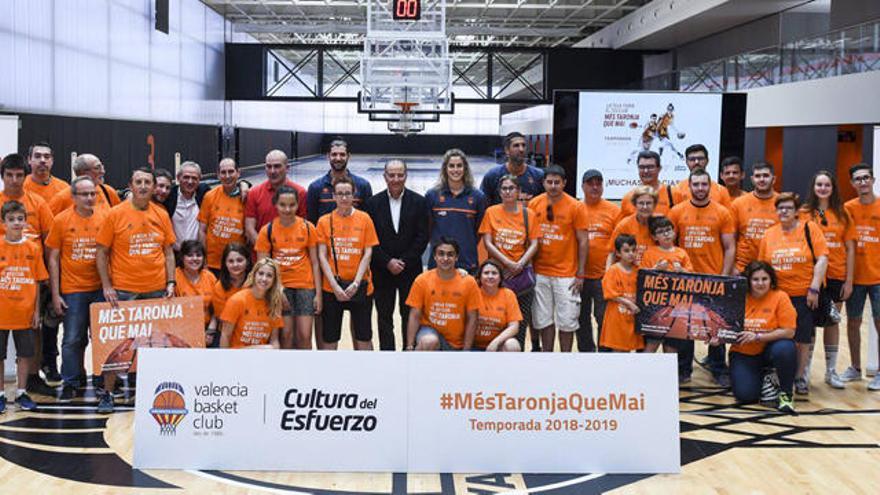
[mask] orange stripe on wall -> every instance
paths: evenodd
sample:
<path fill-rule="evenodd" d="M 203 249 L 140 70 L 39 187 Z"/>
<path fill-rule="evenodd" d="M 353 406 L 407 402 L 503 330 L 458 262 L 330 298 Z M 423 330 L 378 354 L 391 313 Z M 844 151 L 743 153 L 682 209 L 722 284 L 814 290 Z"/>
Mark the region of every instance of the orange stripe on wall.
<path fill-rule="evenodd" d="M 776 177 L 774 189 L 778 192 L 782 191 L 783 181 L 783 127 L 770 127 L 766 129 L 765 138 L 765 153 L 764 157 L 765 161 L 773 165 L 774 173 Z"/>

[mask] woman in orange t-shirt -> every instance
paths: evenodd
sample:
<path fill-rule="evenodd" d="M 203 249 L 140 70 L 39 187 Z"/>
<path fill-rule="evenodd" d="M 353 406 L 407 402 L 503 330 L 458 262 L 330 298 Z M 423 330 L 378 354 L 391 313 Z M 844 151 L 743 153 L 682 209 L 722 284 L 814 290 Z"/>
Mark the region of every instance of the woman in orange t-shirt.
<path fill-rule="evenodd" d="M 218 347 L 220 342 L 218 333 L 220 316 L 224 311 L 227 300 L 241 289 L 252 266 L 251 251 L 245 246 L 234 242 L 226 245 L 221 257 L 221 267 L 220 276 L 213 288 L 211 301 L 213 317 L 208 327 L 207 334 L 211 340 L 208 347 Z"/>
<path fill-rule="evenodd" d="M 284 185 L 278 188 L 272 198 L 279 216 L 261 228 L 255 246 L 258 260 L 269 256 L 279 263 L 285 301 L 285 326 L 281 339 L 283 348 L 312 349 L 312 330 L 315 316 L 322 312 L 322 291 L 315 289 L 321 285 L 321 276 L 316 248 L 318 236 L 316 229 L 308 220 L 298 218 L 296 214 L 298 207 L 298 193 L 294 188 Z"/>
<path fill-rule="evenodd" d="M 775 201 L 780 223 L 767 229 L 760 245 L 758 259 L 769 263 L 774 268 L 780 289 L 788 294 L 797 312 L 797 324 L 794 338 L 798 352 L 798 368 L 795 383 L 795 390 L 798 394 L 805 395 L 809 393 L 809 378 L 804 374 L 809 358 L 809 349 L 815 336 L 815 324 L 812 312 L 818 307 L 820 290 L 824 282 L 828 259 L 828 251 L 825 237 L 819 226 L 811 221 L 802 222 L 798 219 L 797 212 L 800 205 L 798 196 L 793 193 L 781 193 Z"/>
<path fill-rule="evenodd" d="M 652 217 L 656 208 L 659 194 L 650 186 L 638 186 L 631 191 L 631 201 L 635 207 L 636 213 L 625 218 L 618 222 L 608 242 L 613 244 L 619 235 L 624 234 L 633 236 L 636 241 L 635 257 L 633 263 L 638 267 L 642 256 L 649 246 L 656 245 L 648 229 L 648 219 Z M 614 246 L 609 246 L 609 252 L 607 267 L 611 266 L 615 261 L 615 249 L 610 249 Z"/>
<path fill-rule="evenodd" d="M 764 369 L 770 365 L 774 368 L 779 381 L 778 410 L 785 412 L 794 413 L 792 394 L 797 362 L 796 351 L 792 338 L 795 333 L 797 314 L 787 294 L 777 289 L 776 271 L 767 263 L 762 261 L 753 261 L 747 265 L 743 274 L 747 279 L 749 287 L 745 308 L 744 330 L 740 333 L 737 343 L 731 347 L 729 356 L 732 391 L 737 400 L 744 403 L 758 402 L 764 387 L 762 375 Z"/>
<path fill-rule="evenodd" d="M 607 302 L 606 311 L 600 336 L 600 350 L 611 350 L 621 352 L 627 352 L 644 349 L 644 338 L 634 332 L 634 314 L 638 313 L 640 309 L 635 301 L 638 267 L 635 262 L 637 249 L 637 243 L 635 237 L 627 234 L 621 234 L 614 239 L 614 253 L 620 261 L 610 266 L 602 280 L 603 294 Z"/>
<path fill-rule="evenodd" d="M 538 251 L 538 240 L 541 234 L 536 215 L 519 200 L 521 187 L 515 175 L 504 175 L 499 182 L 499 190 L 502 203 L 488 208 L 485 213 L 479 230 L 490 257 L 498 262 L 506 287 L 510 286 L 515 290 L 519 309 L 523 317 L 520 323 L 517 338 L 521 348 L 524 344 L 528 323 L 531 319 L 531 308 L 534 295 L 535 273 L 531 265 L 532 259 Z M 531 283 L 527 283 L 523 279 L 530 279 Z"/>
<path fill-rule="evenodd" d="M 230 297 L 220 317 L 222 322 L 220 344 L 224 348 L 279 348 L 279 333 L 283 325 L 282 315 L 284 294 L 283 295 L 278 264 L 270 258 L 265 258 L 256 262 L 245 282 L 242 290 Z"/>
<path fill-rule="evenodd" d="M 810 220 L 821 228 L 825 235 L 828 248 L 828 268 L 826 272 L 825 290 L 829 292 L 839 315 L 844 300 L 848 299 L 853 289 L 856 237 L 855 225 L 851 217 L 844 207 L 835 176 L 827 171 L 823 170 L 815 173 L 806 204 L 800 209 L 802 220 Z M 836 366 L 839 342 L 839 324 L 824 326 L 823 341 L 826 364 L 825 382 L 832 387 L 838 389 L 845 389 L 845 384 L 836 372 Z"/>
<path fill-rule="evenodd" d="M 204 313 L 204 324 L 206 329 L 212 318 L 211 309 L 211 302 L 214 285 L 217 281 L 215 277 L 205 266 L 206 255 L 204 246 L 198 240 L 188 240 L 181 244 L 180 254 L 175 275 L 175 297 L 198 296 L 203 299 Z M 210 345 L 213 340 L 213 336 L 209 339 L 206 332 L 206 345 Z"/>
<path fill-rule="evenodd" d="M 502 269 L 499 263 L 493 260 L 487 260 L 479 267 L 477 280 L 481 290 L 481 300 L 478 312 L 477 328 L 473 348 L 489 351 L 497 351 L 518 352 L 522 350 L 521 345 L 517 338 L 523 317 L 520 311 L 516 295 L 510 289 L 500 286 Z"/>

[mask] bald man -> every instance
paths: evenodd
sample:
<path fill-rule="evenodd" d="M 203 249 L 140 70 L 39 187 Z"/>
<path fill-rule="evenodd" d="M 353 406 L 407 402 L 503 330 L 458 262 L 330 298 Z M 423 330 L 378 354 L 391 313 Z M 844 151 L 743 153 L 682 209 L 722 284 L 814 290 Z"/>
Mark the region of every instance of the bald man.
<path fill-rule="evenodd" d="M 306 190 L 301 186 L 295 183 L 287 177 L 288 167 L 288 157 L 283 151 L 275 149 L 267 154 L 265 160 L 265 169 L 267 180 L 261 184 L 252 188 L 248 196 L 245 209 L 245 231 L 248 242 L 253 245 L 256 241 L 259 230 L 277 216 L 277 211 L 272 201 L 275 191 L 282 185 L 287 185 L 294 188 L 297 192 L 298 200 L 298 206 L 297 215 L 305 219 L 307 199 Z"/>

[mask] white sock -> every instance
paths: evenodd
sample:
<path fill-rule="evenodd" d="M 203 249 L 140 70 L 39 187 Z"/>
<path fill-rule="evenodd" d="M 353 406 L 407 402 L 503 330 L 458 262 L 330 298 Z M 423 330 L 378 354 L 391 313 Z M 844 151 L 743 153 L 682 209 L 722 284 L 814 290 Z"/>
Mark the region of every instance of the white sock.
<path fill-rule="evenodd" d="M 18 388 L 16 392 L 16 398 L 20 397 L 26 393 L 26 390 L 21 388 Z"/>
<path fill-rule="evenodd" d="M 836 365 L 838 353 L 838 345 L 830 345 L 826 344 L 824 346 L 826 365 L 826 373 L 836 372 Z"/>

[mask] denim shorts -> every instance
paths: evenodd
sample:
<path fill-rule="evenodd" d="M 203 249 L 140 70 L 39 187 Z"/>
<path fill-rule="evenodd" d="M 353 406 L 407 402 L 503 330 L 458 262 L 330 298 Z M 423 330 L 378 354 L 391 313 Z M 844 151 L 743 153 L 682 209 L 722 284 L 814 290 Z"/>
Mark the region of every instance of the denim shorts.
<path fill-rule="evenodd" d="M 290 315 L 295 316 L 314 316 L 314 306 L 313 302 L 316 294 L 316 289 L 304 289 L 284 288 L 283 291 L 289 304 L 289 309 L 282 313 L 286 316 Z"/>
<path fill-rule="evenodd" d="M 867 296 L 870 296 L 872 315 L 873 319 L 880 319 L 880 285 L 854 285 L 852 293 L 846 303 L 846 310 L 849 319 L 858 318 L 862 317 Z"/>
<path fill-rule="evenodd" d="M 432 335 L 438 339 L 439 343 L 438 351 L 456 351 L 461 350 L 452 347 L 442 334 L 435 329 L 431 327 L 425 326 L 421 326 L 418 331 L 416 335 L 416 345 L 420 339 L 425 336 Z"/>

